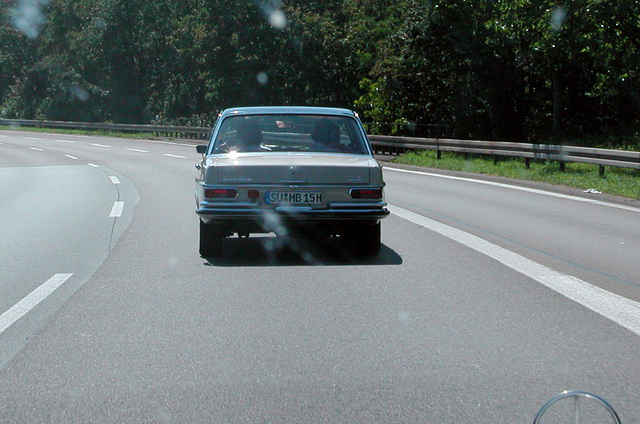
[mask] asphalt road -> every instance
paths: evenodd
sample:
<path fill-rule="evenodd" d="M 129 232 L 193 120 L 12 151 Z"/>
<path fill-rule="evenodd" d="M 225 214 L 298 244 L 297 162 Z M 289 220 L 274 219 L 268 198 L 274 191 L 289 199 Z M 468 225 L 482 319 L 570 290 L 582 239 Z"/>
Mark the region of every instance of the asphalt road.
<path fill-rule="evenodd" d="M 0 131 L 0 419 L 1 423 L 124 422 L 128 423 L 245 422 L 528 423 L 546 400 L 564 389 L 588 390 L 609 400 L 625 423 L 640 423 L 640 404 L 638 395 L 640 338 L 633 325 L 638 325 L 639 244 L 638 211 L 470 181 L 387 170 L 387 199 L 395 212 L 383 222 L 383 248 L 379 258 L 355 259 L 337 242 L 324 248 L 303 244 L 282 252 L 273 236 L 229 241 L 224 258 L 206 261 L 197 254 L 198 227 L 193 197 L 196 154 L 194 147 L 170 143 Z M 557 283 L 590 300 L 601 286 L 616 297 L 602 297 L 603 309 L 586 307 L 547 287 Z M 38 302 L 30 294 L 49 281 L 58 286 Z M 625 304 L 631 312 L 621 321 L 605 311 Z M 595 422 L 604 415 L 587 403 L 584 415 Z M 14 307 L 27 298 L 23 315 Z"/>

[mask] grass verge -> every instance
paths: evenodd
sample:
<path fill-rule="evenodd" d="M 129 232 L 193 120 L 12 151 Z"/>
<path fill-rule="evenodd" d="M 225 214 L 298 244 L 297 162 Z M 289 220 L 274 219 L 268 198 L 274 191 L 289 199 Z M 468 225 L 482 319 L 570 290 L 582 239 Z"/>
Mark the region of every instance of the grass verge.
<path fill-rule="evenodd" d="M 583 190 L 594 189 L 603 193 L 636 199 L 640 199 L 640 171 L 631 169 L 610 167 L 606 167 L 605 176 L 599 176 L 599 169 L 597 165 L 577 163 L 566 163 L 564 172 L 560 171 L 559 163 L 551 161 L 531 161 L 531 166 L 527 170 L 523 159 L 504 158 L 496 162 L 491 158 L 474 156 L 468 159 L 462 154 L 449 153 L 443 152 L 441 159 L 437 159 L 436 152 L 426 150 L 407 153 L 394 158 L 393 163 L 404 164 L 439 169 L 491 175 L 524 180 L 536 181 L 577 188 Z"/>

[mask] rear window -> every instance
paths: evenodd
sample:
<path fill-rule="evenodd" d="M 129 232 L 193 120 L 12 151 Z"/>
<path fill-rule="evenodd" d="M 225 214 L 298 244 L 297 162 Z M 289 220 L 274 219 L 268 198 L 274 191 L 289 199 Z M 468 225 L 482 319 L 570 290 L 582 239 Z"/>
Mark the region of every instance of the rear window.
<path fill-rule="evenodd" d="M 213 153 L 273 151 L 278 152 L 324 152 L 358 154 L 368 154 L 364 137 L 356 120 L 349 117 L 335 116 L 286 114 L 288 115 L 266 115 L 232 116 L 224 119 L 215 135 Z"/>

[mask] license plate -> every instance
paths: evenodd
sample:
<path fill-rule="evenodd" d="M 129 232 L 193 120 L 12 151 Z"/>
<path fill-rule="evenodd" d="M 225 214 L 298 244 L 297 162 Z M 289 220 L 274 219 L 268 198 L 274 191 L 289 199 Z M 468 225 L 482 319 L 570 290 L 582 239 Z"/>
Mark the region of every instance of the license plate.
<path fill-rule="evenodd" d="M 296 192 L 279 191 L 275 192 L 265 192 L 265 202 L 268 204 L 294 204 L 315 205 L 322 203 L 323 192 Z"/>

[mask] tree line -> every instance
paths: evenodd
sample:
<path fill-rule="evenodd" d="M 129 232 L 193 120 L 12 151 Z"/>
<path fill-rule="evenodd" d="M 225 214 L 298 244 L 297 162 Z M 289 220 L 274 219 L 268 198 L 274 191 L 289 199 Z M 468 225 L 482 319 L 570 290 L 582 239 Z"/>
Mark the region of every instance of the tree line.
<path fill-rule="evenodd" d="M 11 118 L 133 123 L 191 123 L 210 126 L 219 111 L 227 107 L 253 105 L 313 105 L 355 108 L 367 122 L 391 122 L 447 126 L 451 137 L 526 141 L 567 139 L 604 142 L 614 146 L 639 142 L 640 127 L 640 2 L 625 0 L 147 0 L 1 0 L 3 21 L 0 30 L 0 118 Z"/>

